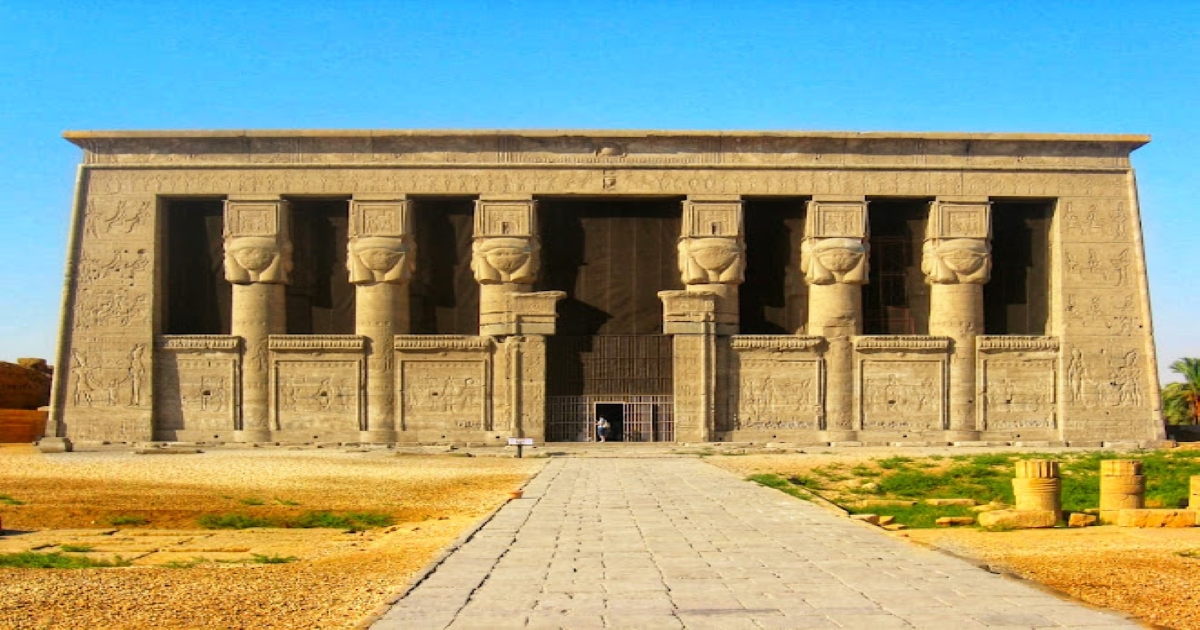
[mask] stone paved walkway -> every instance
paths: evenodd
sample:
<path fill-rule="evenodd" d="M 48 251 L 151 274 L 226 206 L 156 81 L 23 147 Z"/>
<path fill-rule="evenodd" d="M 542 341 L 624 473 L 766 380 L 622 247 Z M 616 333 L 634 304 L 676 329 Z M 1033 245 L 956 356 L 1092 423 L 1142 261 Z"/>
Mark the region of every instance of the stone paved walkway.
<path fill-rule="evenodd" d="M 838 517 L 814 505 L 747 482 L 696 459 L 555 459 L 526 487 L 525 498 L 509 502 L 493 519 L 372 627 L 380 629 L 456 628 L 721 628 L 943 628 L 1142 627 L 1118 614 L 1093 610 L 953 558 L 882 534 L 863 524 Z"/>

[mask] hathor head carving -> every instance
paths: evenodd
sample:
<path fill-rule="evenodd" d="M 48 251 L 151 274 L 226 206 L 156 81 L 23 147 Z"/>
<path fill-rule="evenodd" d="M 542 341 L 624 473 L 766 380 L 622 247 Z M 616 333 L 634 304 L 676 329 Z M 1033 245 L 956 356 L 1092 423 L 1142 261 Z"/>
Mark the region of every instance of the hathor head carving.
<path fill-rule="evenodd" d="M 388 237 L 357 237 L 350 240 L 347 264 L 351 282 L 357 284 L 382 282 L 402 284 L 410 280 L 415 267 L 415 245 L 408 239 Z"/>
<path fill-rule="evenodd" d="M 286 283 L 292 267 L 290 244 L 286 241 L 279 241 L 272 237 L 237 237 L 227 239 L 224 258 L 226 278 L 229 282 L 236 284 L 265 283 Z"/>
<path fill-rule="evenodd" d="M 801 270 L 809 284 L 826 285 L 838 283 L 851 284 L 866 284 L 869 270 L 868 255 L 869 247 L 859 238 L 823 238 L 821 239 L 806 239 L 801 246 Z"/>
<path fill-rule="evenodd" d="M 539 246 L 536 239 L 521 237 L 497 237 L 476 240 L 474 244 L 471 266 L 477 280 L 482 284 L 514 283 L 529 284 L 535 282 L 539 264 L 538 255 Z"/>
<path fill-rule="evenodd" d="M 744 279 L 744 267 L 743 246 L 736 238 L 714 237 L 712 238 L 682 238 L 678 244 L 678 262 L 683 282 L 690 285 L 701 284 L 740 284 Z"/>
<path fill-rule="evenodd" d="M 958 239 L 931 239 L 926 241 L 923 247 L 922 268 L 928 282 L 932 284 L 985 284 L 990 278 L 991 261 L 990 246 L 985 239 L 960 238 Z"/>

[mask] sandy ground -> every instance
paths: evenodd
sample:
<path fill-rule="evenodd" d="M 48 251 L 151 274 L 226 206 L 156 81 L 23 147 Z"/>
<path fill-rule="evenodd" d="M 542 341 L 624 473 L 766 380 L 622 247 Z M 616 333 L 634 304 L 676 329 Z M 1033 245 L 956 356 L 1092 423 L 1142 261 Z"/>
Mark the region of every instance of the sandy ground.
<path fill-rule="evenodd" d="M 88 544 L 96 555 L 136 558 L 133 568 L 62 570 L 0 569 L 0 627 L 111 628 L 181 627 L 264 628 L 346 627 L 355 623 L 399 588 L 442 549 L 497 506 L 543 465 L 544 460 L 392 455 L 388 453 L 348 453 L 335 450 L 217 450 L 195 455 L 137 455 L 127 451 L 44 456 L 27 447 L 0 446 L 0 494 L 25 502 L 24 506 L 0 504 L 5 530 L 58 530 L 29 534 L 43 551 L 55 551 L 60 544 Z M 200 514 L 237 512 L 261 516 L 297 514 L 313 510 L 386 512 L 397 519 L 394 527 L 353 534 L 330 530 L 197 531 L 195 520 Z M 299 557 L 299 561 L 277 565 L 202 564 L 189 569 L 138 565 L 167 557 L 219 559 L 257 554 Z M 145 526 L 112 528 L 107 525 L 113 516 L 140 516 L 149 520 Z M 0 540 L 12 552 L 25 535 L 9 536 Z"/>
<path fill-rule="evenodd" d="M 933 546 L 1046 585 L 1092 605 L 1128 612 L 1146 622 L 1167 628 L 1200 629 L 1200 529 L 1139 529 L 1108 527 L 990 532 L 974 528 L 923 530 L 908 530 L 889 535 L 903 536 L 917 543 Z M 719 456 L 706 458 L 708 462 L 742 475 L 761 473 L 808 474 L 813 468 L 838 463 L 848 467 L 873 458 L 899 454 L 915 456 L 927 453 L 882 450 L 832 454 Z"/>

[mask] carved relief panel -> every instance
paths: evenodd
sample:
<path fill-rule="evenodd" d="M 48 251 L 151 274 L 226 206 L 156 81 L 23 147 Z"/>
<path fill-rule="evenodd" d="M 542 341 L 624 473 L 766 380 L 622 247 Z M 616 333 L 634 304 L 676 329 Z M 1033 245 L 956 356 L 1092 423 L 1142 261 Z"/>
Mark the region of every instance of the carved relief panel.
<path fill-rule="evenodd" d="M 944 361 L 935 359 L 922 360 L 900 359 L 865 359 L 860 362 L 860 394 L 862 429 L 866 431 L 939 431 L 945 428 L 946 365 Z"/>
<path fill-rule="evenodd" d="M 160 338 L 156 360 L 155 399 L 155 434 L 161 439 L 184 439 L 178 431 L 193 431 L 212 435 L 196 435 L 193 439 L 201 439 L 233 431 L 239 397 L 238 359 L 240 338 L 229 336 L 171 336 Z"/>
<path fill-rule="evenodd" d="M 979 336 L 977 340 L 977 400 L 981 402 L 977 407 L 981 427 L 990 431 L 1045 429 L 1057 429 L 1057 408 L 1059 341 L 1053 337 L 1027 336 Z"/>
<path fill-rule="evenodd" d="M 341 435 L 357 433 L 363 428 L 364 338 L 354 335 L 272 335 L 269 340 L 273 421 L 275 431 Z"/>
<path fill-rule="evenodd" d="M 820 430 L 823 416 L 823 363 L 818 359 L 793 359 L 771 358 L 755 354 L 738 356 L 736 360 L 739 386 L 735 394 L 737 402 L 733 428 L 739 430 L 758 430 L 763 431 L 793 429 Z"/>
<path fill-rule="evenodd" d="M 402 360 L 399 372 L 403 405 L 404 429 L 409 430 L 422 430 L 449 431 L 460 430 L 479 431 L 490 430 L 484 413 L 486 400 L 491 396 L 488 384 L 488 362 L 483 360 L 430 360 Z"/>

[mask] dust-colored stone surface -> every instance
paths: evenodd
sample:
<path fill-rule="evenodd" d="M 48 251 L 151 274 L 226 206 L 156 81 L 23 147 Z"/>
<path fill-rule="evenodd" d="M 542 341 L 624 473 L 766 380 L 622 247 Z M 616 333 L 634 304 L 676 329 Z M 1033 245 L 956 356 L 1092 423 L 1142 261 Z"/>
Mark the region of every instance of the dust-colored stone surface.
<path fill-rule="evenodd" d="M 162 457 L 137 456 L 130 451 L 44 455 L 29 447 L 0 446 L 0 492 L 25 504 L 0 506 L 7 536 L 0 538 L 3 553 L 30 547 L 12 530 L 25 531 L 45 551 L 55 551 L 64 544 L 93 546 L 92 556 L 105 559 L 119 554 L 135 563 L 129 568 L 75 570 L 0 569 L 0 627 L 111 628 L 179 627 L 266 628 L 346 627 L 355 623 L 407 582 L 434 555 L 497 506 L 543 464 L 543 460 L 417 456 L 400 457 L 387 452 L 347 453 L 336 450 L 214 450 L 203 454 Z M 316 510 L 385 512 L 396 517 L 395 527 L 351 534 L 335 530 L 198 530 L 194 519 L 201 514 L 237 512 L 260 516 L 284 516 Z M 236 564 L 255 554 L 298 557 L 294 563 L 271 565 Z M 141 516 L 150 521 L 143 527 L 108 527 L 108 519 L 114 515 Z M 161 568 L 147 564 L 189 563 L 198 557 L 213 561 L 190 568 Z"/>
<path fill-rule="evenodd" d="M 1055 588 L 1091 604 L 1130 613 L 1147 622 L 1177 629 L 1200 629 L 1200 558 L 1181 555 L 1200 551 L 1200 529 L 1171 529 L 1143 530 L 1103 526 L 1099 527 L 1003 532 L 988 532 L 970 529 L 942 530 L 908 530 L 904 533 L 912 540 L 937 546 L 964 556 L 981 559 L 992 565 Z"/>

